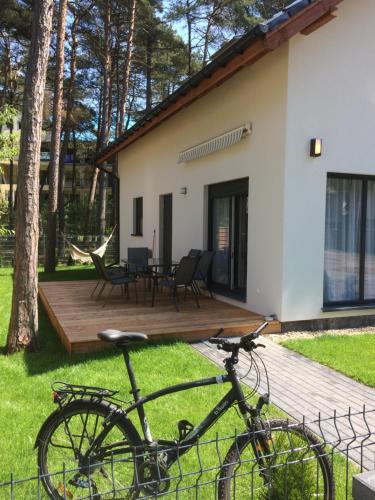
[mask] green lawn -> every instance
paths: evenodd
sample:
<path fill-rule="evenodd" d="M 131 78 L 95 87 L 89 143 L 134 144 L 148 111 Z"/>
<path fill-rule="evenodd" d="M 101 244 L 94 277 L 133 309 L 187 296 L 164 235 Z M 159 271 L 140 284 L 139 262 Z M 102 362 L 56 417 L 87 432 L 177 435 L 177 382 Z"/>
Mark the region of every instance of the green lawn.
<path fill-rule="evenodd" d="M 98 353 L 69 357 L 59 342 L 41 307 L 40 322 L 41 351 L 37 353 L 18 353 L 10 357 L 0 352 L 0 386 L 1 390 L 0 405 L 0 482 L 9 480 L 11 471 L 18 480 L 36 474 L 36 454 L 34 448 L 35 437 L 43 421 L 54 409 L 50 386 L 53 381 L 60 380 L 77 383 L 103 386 L 119 389 L 123 398 L 129 399 L 129 386 L 122 358 L 116 349 L 108 349 Z M 145 345 L 132 351 L 132 359 L 142 392 L 147 393 L 162 387 L 187 380 L 207 377 L 219 373 L 218 369 L 189 346 L 182 343 Z M 208 412 L 219 400 L 228 388 L 221 385 L 216 385 L 163 398 L 148 404 L 146 408 L 154 437 L 178 438 L 177 423 L 180 419 L 187 419 L 194 424 L 199 423 Z M 5 344 L 10 311 L 11 285 L 11 269 L 0 269 L 0 347 Z M 219 462 L 215 445 L 202 446 L 200 455 L 193 449 L 186 457 L 184 472 L 199 471 L 200 467 L 217 467 Z M 209 432 L 204 439 L 233 435 L 236 429 L 242 432 L 244 424 L 232 408 Z M 40 280 L 90 279 L 94 277 L 93 270 L 87 267 L 61 268 L 55 273 L 48 275 L 40 273 Z M 338 457 L 336 475 L 341 489 L 337 498 L 344 498 L 344 460 Z M 35 498 L 35 489 L 21 485 L 15 489 L 14 499 Z M 215 498 L 211 487 L 201 491 L 199 498 L 207 499 Z M 231 443 L 227 441 L 220 444 L 221 460 Z M 282 416 L 282 412 L 271 407 L 271 416 Z M 0 500 L 11 498 L 0 489 Z M 189 491 L 180 498 L 189 498 L 196 495 Z M 190 483 L 194 484 L 200 474 L 191 476 Z"/>
<path fill-rule="evenodd" d="M 108 349 L 98 353 L 69 357 L 61 346 L 41 307 L 40 323 L 41 351 L 37 353 L 18 353 L 12 356 L 0 355 L 1 390 L 0 407 L 0 482 L 8 480 L 12 471 L 16 478 L 26 477 L 36 473 L 36 454 L 33 446 L 37 432 L 43 421 L 54 409 L 50 386 L 53 381 L 60 380 L 82 384 L 90 384 L 119 389 L 122 397 L 129 399 L 129 386 L 122 357 L 116 349 Z M 188 345 L 183 343 L 144 346 L 132 351 L 132 359 L 142 392 L 147 393 L 167 385 L 214 375 L 221 372 Z M 180 393 L 151 403 L 147 406 L 148 416 L 154 437 L 178 438 L 177 421 L 184 418 L 196 425 L 220 399 L 228 387 L 218 385 L 193 390 L 184 394 Z M 11 287 L 11 269 L 0 269 L 0 345 L 5 345 L 10 309 Z M 211 431 L 206 438 L 213 438 L 218 432 L 222 437 L 243 429 L 243 422 L 232 408 Z M 51 275 L 40 274 L 40 280 L 93 279 L 93 271 L 86 267 L 62 268 Z"/>
<path fill-rule="evenodd" d="M 350 377 L 369 386 L 375 387 L 375 334 L 365 334 L 349 336 L 337 335 L 330 335 L 326 334 L 312 339 L 290 340 L 283 342 L 283 345 L 305 356 L 341 372 Z"/>

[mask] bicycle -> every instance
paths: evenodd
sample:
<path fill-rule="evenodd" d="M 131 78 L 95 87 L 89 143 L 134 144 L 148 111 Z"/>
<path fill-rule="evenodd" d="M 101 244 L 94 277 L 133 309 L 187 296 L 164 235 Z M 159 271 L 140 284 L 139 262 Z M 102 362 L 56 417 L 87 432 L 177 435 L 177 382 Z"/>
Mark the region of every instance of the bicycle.
<path fill-rule="evenodd" d="M 220 468 L 216 491 L 218 500 L 229 500 L 235 498 L 250 498 L 249 483 L 256 481 L 262 498 L 313 498 L 334 499 L 334 482 L 332 466 L 329 454 L 316 436 L 304 425 L 283 420 L 266 420 L 261 409 L 269 404 L 269 392 L 259 398 L 255 406 L 248 403 L 235 368 L 240 350 L 250 354 L 252 362 L 250 368 L 258 370 L 256 349 L 263 346 L 254 342 L 268 323 L 264 323 L 254 332 L 238 339 L 222 338 L 222 329 L 208 341 L 229 355 L 224 361 L 226 374 L 171 386 L 141 397 L 127 347 L 147 341 L 147 335 L 140 333 L 109 330 L 97 334 L 101 340 L 114 344 L 122 350 L 130 382 L 133 401 L 125 407 L 116 396 L 118 391 L 97 387 L 68 384 L 57 382 L 52 385 L 55 403 L 59 406 L 46 420 L 39 431 L 35 445 L 38 450 L 38 464 L 43 485 L 49 497 L 54 499 L 69 498 L 138 498 L 162 496 L 170 487 L 169 470 L 178 460 L 193 447 L 214 423 L 233 405 L 237 408 L 244 421 L 246 431 L 235 438 Z M 145 404 L 163 396 L 198 387 L 224 383 L 231 385 L 229 391 L 196 427 L 184 420 L 179 422 L 179 439 L 173 440 L 153 439 L 144 408 Z M 138 414 L 142 437 L 129 417 L 135 410 Z M 63 482 L 56 470 L 57 464 L 62 465 L 61 457 L 65 464 Z M 291 473 L 292 466 L 296 467 L 297 477 Z M 284 491 L 289 488 L 287 495 L 279 492 Z M 121 457 L 117 462 L 113 457 Z"/>

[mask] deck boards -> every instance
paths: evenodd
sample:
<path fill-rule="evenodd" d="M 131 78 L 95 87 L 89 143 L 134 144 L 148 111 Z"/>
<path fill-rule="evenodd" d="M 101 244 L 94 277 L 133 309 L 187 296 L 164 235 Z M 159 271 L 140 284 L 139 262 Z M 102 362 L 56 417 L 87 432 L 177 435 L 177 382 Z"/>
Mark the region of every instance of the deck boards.
<path fill-rule="evenodd" d="M 232 305 L 204 296 L 200 299 L 200 309 L 197 308 L 191 296 L 187 297 L 186 301 L 180 300 L 180 313 L 176 312 L 167 292 L 156 295 L 155 308 L 150 307 L 150 295 L 144 304 L 142 288 L 138 285 L 139 304 L 135 303 L 133 286 L 130 287 L 130 300 L 121 297 L 120 292 L 115 290 L 110 300 L 102 307 L 104 299 L 97 301 L 89 296 L 95 284 L 95 281 L 67 281 L 65 282 L 45 282 L 39 284 L 39 295 L 51 322 L 65 347 L 70 353 L 87 352 L 104 347 L 105 344 L 97 339 L 97 333 L 103 329 L 110 328 L 143 332 L 156 340 L 176 338 L 186 341 L 194 341 L 206 339 L 223 326 L 227 335 L 242 335 L 259 326 L 264 320 L 262 316 Z M 268 327 L 268 333 L 280 333 L 280 323 L 274 320 Z"/>

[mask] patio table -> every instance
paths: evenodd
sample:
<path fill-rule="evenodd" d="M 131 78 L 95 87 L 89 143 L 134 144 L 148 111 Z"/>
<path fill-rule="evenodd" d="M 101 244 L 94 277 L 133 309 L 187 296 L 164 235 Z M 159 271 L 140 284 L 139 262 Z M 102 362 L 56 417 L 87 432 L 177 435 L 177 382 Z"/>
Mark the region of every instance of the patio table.
<path fill-rule="evenodd" d="M 171 269 L 175 268 L 180 262 L 169 259 L 159 258 L 148 258 L 147 268 L 151 271 L 151 277 L 153 281 L 152 292 L 152 301 L 151 306 L 154 307 L 155 293 L 155 289 L 157 284 L 158 276 L 161 273 L 157 270 L 162 270 Z M 129 259 L 122 259 L 122 262 L 126 265 L 132 265 L 136 269 L 144 269 L 144 265 L 134 262 Z"/>

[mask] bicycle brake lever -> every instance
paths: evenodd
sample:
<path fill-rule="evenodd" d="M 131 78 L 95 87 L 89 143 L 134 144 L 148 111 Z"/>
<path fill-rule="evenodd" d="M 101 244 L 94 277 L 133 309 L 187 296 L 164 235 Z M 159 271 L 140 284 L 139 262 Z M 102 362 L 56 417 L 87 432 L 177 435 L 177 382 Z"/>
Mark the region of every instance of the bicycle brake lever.
<path fill-rule="evenodd" d="M 256 347 L 266 348 L 267 347 L 263 344 L 256 344 Z"/>

